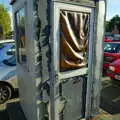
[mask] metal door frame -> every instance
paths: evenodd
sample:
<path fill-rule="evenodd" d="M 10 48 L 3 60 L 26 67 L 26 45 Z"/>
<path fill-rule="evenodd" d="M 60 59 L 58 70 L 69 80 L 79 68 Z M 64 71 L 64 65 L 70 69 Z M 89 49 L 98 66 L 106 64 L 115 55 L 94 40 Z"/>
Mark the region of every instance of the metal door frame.
<path fill-rule="evenodd" d="M 63 79 L 78 76 L 82 75 L 88 72 L 87 88 L 86 99 L 86 108 L 84 109 L 88 109 L 90 102 L 91 104 L 91 99 L 89 99 L 90 95 L 89 95 L 92 88 L 91 89 L 92 81 L 94 76 L 93 75 L 93 68 L 94 50 L 94 24 L 95 18 L 94 20 L 95 11 L 94 7 L 91 7 L 79 5 L 70 4 L 57 2 L 52 2 L 51 9 L 52 7 L 52 16 L 53 16 L 51 20 L 52 22 L 52 30 L 53 32 L 51 36 L 51 44 L 53 40 L 52 50 L 53 56 L 52 55 L 53 64 L 52 62 L 53 75 L 52 84 L 51 82 L 53 89 L 52 87 L 51 92 L 52 96 L 54 96 L 52 99 L 52 104 L 54 104 L 54 99 L 55 92 L 56 92 L 54 87 L 56 79 Z M 59 15 L 60 9 L 75 11 L 80 12 L 85 12 L 90 13 L 90 32 L 89 41 L 92 41 L 90 42 L 89 43 L 89 50 L 88 65 L 88 69 L 82 68 L 84 69 L 70 70 L 72 71 L 62 72 L 62 74 L 59 70 L 59 49 L 57 48 L 60 48 L 59 44 L 60 43 L 55 41 L 58 39 L 59 39 Z M 54 112 L 54 107 L 52 106 L 51 106 L 53 110 Z M 52 111 L 53 115 L 55 114 Z M 79 73 L 81 72 L 82 74 Z M 86 114 L 85 116 L 87 116 Z"/>

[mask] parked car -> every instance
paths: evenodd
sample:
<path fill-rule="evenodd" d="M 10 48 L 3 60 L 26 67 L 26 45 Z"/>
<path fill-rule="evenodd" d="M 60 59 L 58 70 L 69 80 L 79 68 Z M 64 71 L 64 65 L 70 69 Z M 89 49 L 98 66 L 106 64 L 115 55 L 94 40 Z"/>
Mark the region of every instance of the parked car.
<path fill-rule="evenodd" d="M 4 45 L 2 44 L 0 44 L 0 49 L 4 48 Z"/>
<path fill-rule="evenodd" d="M 15 50 L 15 45 L 14 45 L 7 51 L 7 55 L 15 55 L 15 54 L 16 48 Z"/>
<path fill-rule="evenodd" d="M 2 80 L 0 82 L 0 104 L 2 104 L 9 100 L 10 99 L 15 95 L 15 93 L 18 89 L 17 79 L 15 75 L 9 78 L 10 79 Z"/>
<path fill-rule="evenodd" d="M 112 42 L 113 39 L 108 37 L 105 37 L 104 40 L 104 42 Z"/>
<path fill-rule="evenodd" d="M 106 34 L 104 38 L 104 42 L 120 42 L 120 34 Z"/>
<path fill-rule="evenodd" d="M 0 62 L 1 62 L 5 59 L 7 59 L 11 57 L 13 55 L 7 55 L 7 52 L 10 48 L 11 50 L 11 46 L 12 47 L 14 43 L 0 43 L 3 47 L 4 46 L 1 50 L 0 48 Z"/>
<path fill-rule="evenodd" d="M 105 42 L 104 45 L 104 57 L 103 70 L 103 74 L 106 75 L 106 71 L 111 63 L 118 59 L 120 59 L 120 42 Z"/>
<path fill-rule="evenodd" d="M 14 43 L 5 43 L 7 42 L 1 44 L 5 46 L 1 49 L 0 50 L 0 104 L 4 103 L 5 102 L 11 98 L 12 98 L 15 92 L 16 88 L 18 88 L 16 76 L 16 66 L 13 66 L 14 65 L 16 64 L 15 57 L 16 56 L 11 55 L 7 55 L 7 51 L 12 47 Z M 12 63 L 12 67 L 11 66 Z"/>
<path fill-rule="evenodd" d="M 115 61 L 110 64 L 108 69 L 106 73 L 106 75 L 110 77 L 112 79 L 120 80 L 120 59 L 119 59 Z"/>
<path fill-rule="evenodd" d="M 13 56 L 8 59 L 4 59 L 3 62 L 5 65 L 12 66 L 16 66 L 16 60 L 15 56 Z"/>
<path fill-rule="evenodd" d="M 104 42 L 112 42 L 114 39 L 113 35 L 105 35 L 104 38 Z"/>
<path fill-rule="evenodd" d="M 114 34 L 114 40 L 119 41 L 120 43 L 120 34 Z"/>

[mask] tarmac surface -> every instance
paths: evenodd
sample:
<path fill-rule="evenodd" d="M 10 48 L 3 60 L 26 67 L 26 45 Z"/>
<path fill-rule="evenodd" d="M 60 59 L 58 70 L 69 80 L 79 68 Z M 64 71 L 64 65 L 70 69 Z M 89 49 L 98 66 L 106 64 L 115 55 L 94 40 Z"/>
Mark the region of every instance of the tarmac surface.
<path fill-rule="evenodd" d="M 102 81 L 101 99 L 101 103 L 100 107 L 109 113 L 113 115 L 118 114 L 120 114 L 120 81 L 107 79 L 108 80 Z M 120 118 L 118 119 L 120 120 Z"/>

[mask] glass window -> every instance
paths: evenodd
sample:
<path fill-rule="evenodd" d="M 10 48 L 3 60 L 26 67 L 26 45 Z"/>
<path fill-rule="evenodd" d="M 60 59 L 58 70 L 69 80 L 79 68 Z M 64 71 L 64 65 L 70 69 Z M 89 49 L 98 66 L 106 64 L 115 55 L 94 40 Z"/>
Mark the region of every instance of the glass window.
<path fill-rule="evenodd" d="M 120 49 L 120 44 L 118 43 L 104 43 L 104 52 L 115 53 L 119 53 Z"/>
<path fill-rule="evenodd" d="M 25 28 L 25 8 L 21 8 L 16 14 L 17 26 L 17 40 L 18 54 L 18 62 L 22 63 L 26 63 L 27 59 L 26 52 L 26 43 Z"/>

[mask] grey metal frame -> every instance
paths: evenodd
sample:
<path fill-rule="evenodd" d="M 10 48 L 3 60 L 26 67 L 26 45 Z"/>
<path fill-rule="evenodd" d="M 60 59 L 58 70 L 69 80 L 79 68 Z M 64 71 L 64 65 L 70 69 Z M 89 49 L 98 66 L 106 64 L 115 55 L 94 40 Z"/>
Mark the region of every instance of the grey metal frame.
<path fill-rule="evenodd" d="M 86 74 L 88 72 L 86 71 L 91 71 L 91 67 L 90 64 L 88 68 L 89 69 L 85 68 L 74 70 L 69 71 L 65 72 L 60 72 L 59 63 L 60 58 L 59 55 L 60 54 L 59 47 L 60 49 L 59 41 L 58 42 L 55 40 L 59 40 L 59 16 L 60 14 L 59 13 L 61 9 L 65 10 L 69 10 L 72 11 L 70 10 L 77 12 L 84 12 L 89 13 L 91 17 L 90 18 L 90 28 L 89 43 L 89 55 L 88 59 L 89 57 L 88 63 L 92 64 L 91 63 L 93 54 L 92 50 L 93 51 L 92 49 L 94 45 L 90 43 L 93 43 L 93 37 L 94 39 L 93 32 L 93 26 L 94 26 L 92 21 L 94 21 L 94 8 L 86 7 L 78 5 L 73 5 L 64 3 L 54 2 L 53 5 L 54 18 L 53 21 L 54 21 L 52 26 L 54 27 L 52 28 L 53 34 L 53 47 L 54 59 L 54 63 L 55 71 L 59 72 L 58 73 L 58 75 L 59 79 L 63 79 L 72 77 Z"/>
<path fill-rule="evenodd" d="M 95 11 L 94 7 L 87 7 L 79 5 L 70 4 L 55 2 L 52 3 L 53 13 L 52 11 L 54 18 L 50 21 L 54 21 L 52 23 L 52 30 L 53 32 L 51 38 L 51 43 L 53 39 L 53 41 L 52 52 L 54 56 L 53 55 L 53 60 L 54 66 L 53 64 L 54 71 L 53 75 L 57 76 L 58 81 L 59 80 L 68 78 L 82 75 L 89 73 L 88 74 L 87 91 L 86 100 L 87 106 L 86 104 L 86 109 L 88 109 L 88 107 L 92 107 L 87 104 L 91 104 L 91 99 L 89 99 L 89 93 L 91 93 L 92 87 L 91 88 L 93 81 L 93 70 L 94 60 L 93 62 L 94 56 L 94 48 L 95 44 L 94 39 L 95 41 L 94 36 L 94 25 L 95 21 L 94 17 L 95 15 Z M 60 72 L 59 65 L 59 59 L 60 61 L 59 56 L 60 53 L 59 48 L 60 48 L 59 41 L 55 41 L 58 40 L 59 40 L 59 15 L 60 15 L 59 13 L 61 9 L 66 10 L 70 10 L 80 12 L 85 12 L 90 13 L 90 27 L 89 44 L 89 54 L 88 61 L 89 65 L 88 63 L 88 68 L 85 68 L 74 70 L 69 71 L 65 72 Z M 53 90 L 54 92 L 55 94 L 55 90 Z M 87 115 L 86 113 L 86 117 L 87 119 Z M 55 82 L 56 80 L 54 78 Z M 54 81 L 52 82 L 55 83 Z M 87 113 L 87 110 L 86 111 Z"/>
<path fill-rule="evenodd" d="M 86 118 L 91 117 L 93 117 L 99 114 L 100 97 L 101 85 L 102 72 L 103 58 L 103 41 L 105 29 L 104 28 L 105 24 L 104 20 L 105 22 L 106 10 L 106 0 L 100 0 L 96 2 L 95 17 L 94 15 L 95 20 L 94 33 L 94 46 L 95 44 L 94 48 L 93 53 L 94 51 L 94 57 L 92 67 L 93 65 L 92 70 L 92 74 L 93 78 L 92 83 L 90 87 L 91 92 L 87 89 L 88 93 L 87 91 L 88 96 L 87 94 L 86 114 Z M 90 99 L 90 103 L 89 101 Z"/>

